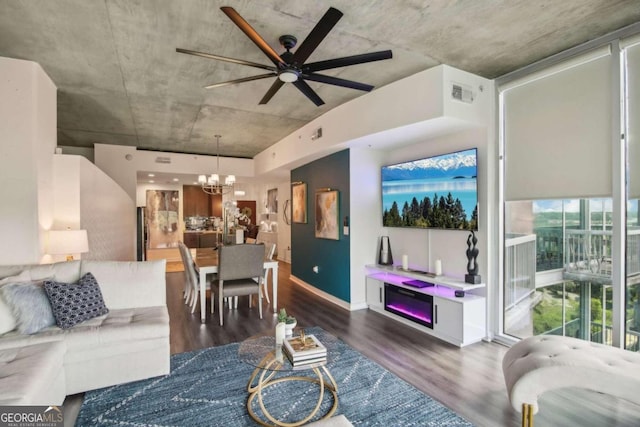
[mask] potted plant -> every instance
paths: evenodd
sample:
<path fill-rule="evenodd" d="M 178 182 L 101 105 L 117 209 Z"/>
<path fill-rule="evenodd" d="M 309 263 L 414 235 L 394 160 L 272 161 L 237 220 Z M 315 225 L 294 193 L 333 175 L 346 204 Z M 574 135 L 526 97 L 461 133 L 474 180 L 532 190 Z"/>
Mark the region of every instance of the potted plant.
<path fill-rule="evenodd" d="M 278 322 L 285 324 L 285 330 L 286 336 L 291 336 L 296 325 L 297 325 L 297 321 L 295 317 L 288 315 L 285 308 L 281 308 L 278 314 Z"/>

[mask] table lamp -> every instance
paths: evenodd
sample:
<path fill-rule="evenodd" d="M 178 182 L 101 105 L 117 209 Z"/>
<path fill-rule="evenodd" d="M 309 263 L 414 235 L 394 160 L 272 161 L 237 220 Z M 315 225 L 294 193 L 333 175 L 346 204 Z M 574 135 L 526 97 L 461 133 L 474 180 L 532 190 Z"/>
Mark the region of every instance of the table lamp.
<path fill-rule="evenodd" d="M 88 252 L 88 239 L 86 230 L 75 230 L 68 229 L 64 230 L 49 230 L 49 246 L 48 253 L 52 255 L 59 255 L 66 254 L 66 261 L 71 261 L 74 259 L 72 254 Z"/>

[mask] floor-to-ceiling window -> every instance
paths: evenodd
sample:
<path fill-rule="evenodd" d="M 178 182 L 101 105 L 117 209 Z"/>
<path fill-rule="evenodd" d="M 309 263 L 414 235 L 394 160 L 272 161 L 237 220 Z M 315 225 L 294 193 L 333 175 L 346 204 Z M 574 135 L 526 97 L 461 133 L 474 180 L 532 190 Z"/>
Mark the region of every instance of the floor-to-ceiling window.
<path fill-rule="evenodd" d="M 640 191 L 640 37 L 633 38 L 614 38 L 588 49 L 578 49 L 548 61 L 548 65 L 534 67 L 499 80 L 503 205 L 503 275 L 501 285 L 501 335 L 518 338 L 542 334 L 565 335 L 639 351 L 640 321 L 640 225 L 638 215 Z"/>
<path fill-rule="evenodd" d="M 611 253 L 612 219 L 611 199 L 594 198 L 590 199 L 560 199 L 506 202 L 505 206 L 506 220 L 505 257 L 504 300 L 503 308 L 504 333 L 517 338 L 525 338 L 532 335 L 547 334 L 571 336 L 598 342 L 611 343 L 611 312 L 613 303 L 611 289 Z"/>
<path fill-rule="evenodd" d="M 625 323 L 626 327 L 625 344 L 627 348 L 636 351 L 640 351 L 640 227 L 640 217 L 639 213 L 640 201 L 640 37 L 636 36 L 621 41 L 622 50 L 623 66 L 624 121 L 627 144 L 627 183 L 626 240 L 626 283 L 625 302 L 626 310 Z"/>

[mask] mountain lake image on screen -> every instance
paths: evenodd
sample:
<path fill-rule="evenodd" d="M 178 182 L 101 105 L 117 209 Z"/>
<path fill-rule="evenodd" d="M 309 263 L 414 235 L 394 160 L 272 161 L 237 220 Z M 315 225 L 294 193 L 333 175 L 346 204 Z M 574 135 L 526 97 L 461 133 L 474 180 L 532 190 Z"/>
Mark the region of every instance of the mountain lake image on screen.
<path fill-rule="evenodd" d="M 383 226 L 390 227 L 434 228 L 441 229 L 477 230 L 477 148 L 418 159 L 382 167 L 381 175 L 382 185 L 382 196 Z"/>

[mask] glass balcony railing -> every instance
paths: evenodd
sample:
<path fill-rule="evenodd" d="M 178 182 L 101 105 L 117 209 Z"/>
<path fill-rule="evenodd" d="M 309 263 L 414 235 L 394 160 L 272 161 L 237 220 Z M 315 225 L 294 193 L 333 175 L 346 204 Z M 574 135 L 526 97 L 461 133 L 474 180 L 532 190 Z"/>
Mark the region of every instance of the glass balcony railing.
<path fill-rule="evenodd" d="M 504 305 L 505 309 L 509 309 L 523 299 L 527 297 L 535 290 L 536 284 L 536 235 L 519 235 L 511 234 L 505 240 L 505 250 L 506 254 L 505 261 L 505 284 Z"/>
<path fill-rule="evenodd" d="M 571 280 L 587 280 L 591 282 L 602 283 L 611 283 L 611 240 L 612 232 L 605 230 L 565 230 L 565 248 L 564 277 Z"/>
<path fill-rule="evenodd" d="M 600 343 L 608 345 L 612 345 L 612 327 L 607 325 L 603 328 L 602 322 L 592 322 L 590 324 L 590 342 Z M 575 319 L 568 322 L 562 327 L 555 328 L 543 333 L 546 335 L 563 335 L 575 337 L 580 337 L 579 327 L 582 324 L 581 319 Z M 625 349 L 636 352 L 640 350 L 640 332 L 628 330 L 625 336 Z"/>
<path fill-rule="evenodd" d="M 549 333 L 578 337 L 596 342 L 611 343 L 611 328 L 601 326 L 610 315 L 612 296 L 612 232 L 608 230 L 551 229 L 547 228 L 541 233 L 522 235 L 509 234 L 505 239 L 504 294 L 504 333 L 521 338 L 533 335 Z M 633 285 L 640 286 L 640 230 L 629 230 L 626 239 L 625 286 L 637 292 Z M 627 304 L 627 316 L 626 347 L 637 352 L 640 347 L 640 304 Z M 557 254 L 561 254 L 562 262 L 556 263 Z M 541 245 L 544 250 L 541 257 Z"/>

